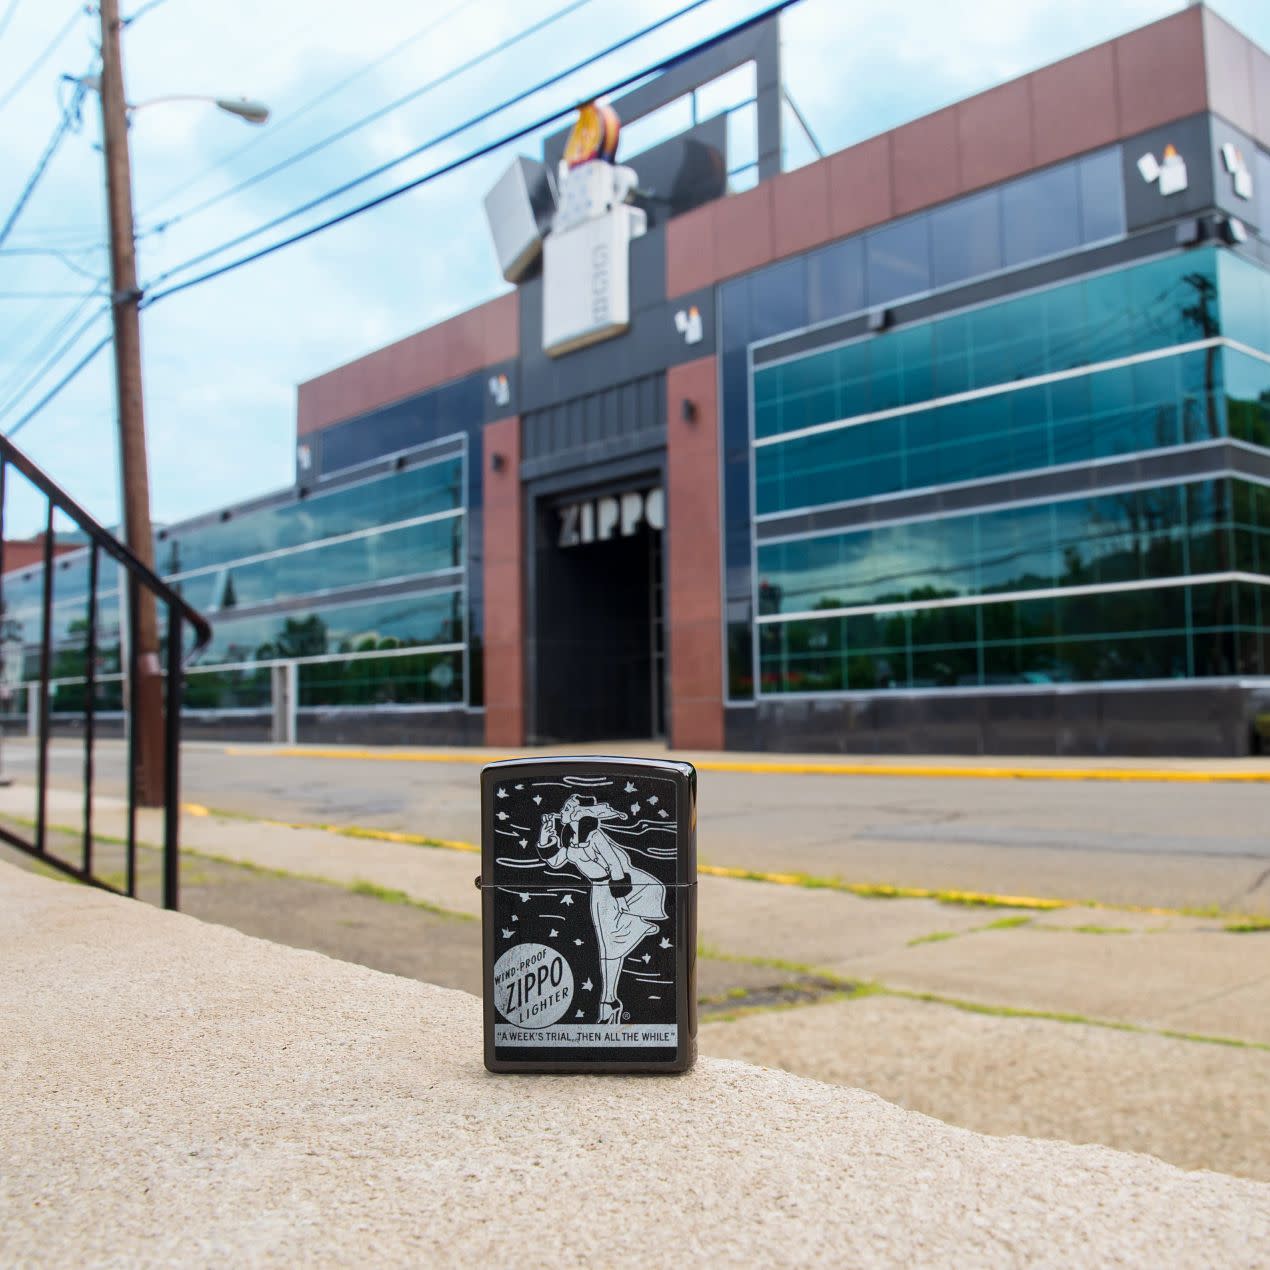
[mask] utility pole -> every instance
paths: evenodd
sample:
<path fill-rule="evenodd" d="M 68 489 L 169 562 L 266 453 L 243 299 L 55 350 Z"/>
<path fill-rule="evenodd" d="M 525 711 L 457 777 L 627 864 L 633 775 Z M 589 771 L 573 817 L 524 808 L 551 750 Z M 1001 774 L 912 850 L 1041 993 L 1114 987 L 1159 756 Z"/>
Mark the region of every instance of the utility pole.
<path fill-rule="evenodd" d="M 118 408 L 124 537 L 133 554 L 152 569 L 154 565 L 142 383 L 139 309 L 128 132 L 128 108 L 124 89 L 119 0 L 99 0 L 102 67 L 100 87 L 106 179 L 112 290 L 111 299 Z M 129 585 L 136 588 L 136 624 L 128 633 L 135 653 L 137 713 L 128 721 L 137 738 L 139 802 L 148 806 L 160 806 L 164 790 L 163 691 L 154 594 L 130 579 Z"/>

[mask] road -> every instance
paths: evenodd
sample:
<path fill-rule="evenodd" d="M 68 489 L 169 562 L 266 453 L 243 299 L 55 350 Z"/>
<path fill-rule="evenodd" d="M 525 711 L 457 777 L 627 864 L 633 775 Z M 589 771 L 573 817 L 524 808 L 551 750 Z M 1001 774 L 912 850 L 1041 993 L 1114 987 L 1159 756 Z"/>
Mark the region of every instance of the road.
<path fill-rule="evenodd" d="M 1099 901 L 1107 904 L 1202 908 L 1270 914 L 1270 784 L 1064 781 L 704 771 L 699 778 L 699 849 L 703 862 L 872 883 Z M 323 757 L 249 746 L 191 743 L 184 748 L 183 799 L 222 811 L 296 822 L 375 827 L 472 842 L 479 840 L 478 767 L 466 754 L 455 761 L 398 761 L 401 752 L 375 751 L 375 757 Z M 102 742 L 96 755 L 100 793 L 123 793 L 122 745 Z M 64 788 L 79 784 L 81 760 L 78 745 L 57 743 L 51 754 L 51 783 Z M 7 772 L 24 782 L 33 776 L 34 752 L 27 743 L 9 741 L 3 754 Z"/>

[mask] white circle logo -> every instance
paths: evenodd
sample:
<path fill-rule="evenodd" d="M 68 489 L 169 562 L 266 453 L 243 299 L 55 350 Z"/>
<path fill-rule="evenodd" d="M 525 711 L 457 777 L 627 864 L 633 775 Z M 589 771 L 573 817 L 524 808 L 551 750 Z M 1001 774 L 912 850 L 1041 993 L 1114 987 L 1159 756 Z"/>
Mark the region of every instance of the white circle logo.
<path fill-rule="evenodd" d="M 558 1021 L 565 1013 L 572 1002 L 574 985 L 572 969 L 564 957 L 552 948 L 538 943 L 523 943 L 506 950 L 496 961 L 494 969 L 494 1001 L 497 1011 L 512 1024 L 529 1029 L 546 1027 Z"/>

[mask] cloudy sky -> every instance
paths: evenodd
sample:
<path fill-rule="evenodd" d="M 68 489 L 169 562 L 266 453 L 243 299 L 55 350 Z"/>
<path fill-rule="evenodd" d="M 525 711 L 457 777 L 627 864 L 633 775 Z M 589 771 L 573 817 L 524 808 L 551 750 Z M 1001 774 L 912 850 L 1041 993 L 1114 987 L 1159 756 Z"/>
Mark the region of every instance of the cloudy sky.
<path fill-rule="evenodd" d="M 136 112 L 132 145 L 142 284 L 290 210 L 682 6 L 687 0 L 294 0 L 122 0 L 137 19 L 125 32 L 125 68 L 130 101 L 184 93 L 249 95 L 272 106 L 273 122 L 257 130 L 200 103 L 170 102 Z M 504 288 L 487 243 L 480 201 L 513 152 L 536 153 L 532 138 L 260 262 L 157 304 L 143 319 L 146 401 L 154 519 L 169 522 L 291 482 L 295 384 L 490 297 Z M 804 0 L 783 17 L 786 81 L 825 149 L 836 149 L 1176 10 L 1181 0 L 912 0 L 899 4 L 843 0 Z M 6 431 L 108 328 L 105 297 L 103 185 L 96 100 L 84 102 L 81 130 L 67 137 L 0 251 L 0 430 Z M 92 69 L 97 19 L 71 0 L 0 0 L 0 221 L 3 225 L 52 134 L 70 90 L 60 77 Z M 764 7 L 765 0 L 713 0 L 654 35 L 478 128 L 250 242 L 260 246 L 423 173 L 466 150 L 567 105 Z M 97 517 L 113 524 L 118 504 L 112 369 L 108 350 L 19 434 L 19 443 Z M 230 194 L 232 188 L 567 7 L 573 10 L 514 47 L 278 173 Z M 1263 0 L 1219 0 L 1212 6 L 1264 46 L 1270 46 L 1270 5 Z M 20 493 L 8 506 L 10 534 L 38 529 L 37 503 Z M 33 373 L 85 321 L 82 337 L 40 380 Z"/>

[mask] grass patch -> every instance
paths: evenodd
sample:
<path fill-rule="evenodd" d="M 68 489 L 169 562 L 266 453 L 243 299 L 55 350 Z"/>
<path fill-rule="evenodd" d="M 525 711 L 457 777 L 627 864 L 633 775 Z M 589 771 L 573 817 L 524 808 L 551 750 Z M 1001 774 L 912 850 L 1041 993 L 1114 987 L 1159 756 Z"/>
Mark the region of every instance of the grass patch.
<path fill-rule="evenodd" d="M 730 1011 L 725 1015 L 713 1015 L 702 1022 L 728 1021 L 779 1009 L 784 1010 L 831 1001 L 854 1001 L 877 996 L 934 1004 L 988 1017 L 1044 1021 L 1100 1028 L 1128 1033 L 1270 1053 L 1270 1044 L 1230 1037 L 1161 1029 L 1125 1022 L 1102 1019 L 1077 1013 L 988 1004 L 934 993 L 894 988 L 875 981 L 853 981 L 814 966 L 780 960 L 727 953 L 701 944 L 697 955 L 708 959 L 776 968 L 802 974 L 828 985 L 833 989 L 812 1000 L 788 1001 L 772 1005 L 757 1005 Z"/>
<path fill-rule="evenodd" d="M 854 986 L 854 982 L 808 964 L 784 959 L 730 953 L 706 944 L 698 944 L 697 955 L 704 959 L 771 969 L 798 976 L 819 978 L 845 987 Z"/>
<path fill-rule="evenodd" d="M 1255 917 L 1235 920 L 1226 923 L 1223 929 L 1227 932 L 1241 934 L 1270 932 L 1270 918 L 1260 918 Z"/>
<path fill-rule="evenodd" d="M 914 938 L 907 941 L 907 946 L 911 947 L 923 944 L 940 942 L 953 939 L 963 932 L 943 931 L 935 931 Z"/>
<path fill-rule="evenodd" d="M 432 902 L 414 897 L 399 889 L 385 887 L 368 880 L 357 879 L 344 888 L 352 893 L 387 903 L 417 908 L 443 918 L 470 921 L 479 920 L 474 914 L 450 909 Z"/>
<path fill-rule="evenodd" d="M 1133 934 L 1132 929 L 1127 927 L 1101 925 L 1092 923 L 1087 923 L 1066 928 L 1058 927 L 1054 929 L 1069 929 L 1078 933 L 1097 935 L 1110 935 Z"/>
<path fill-rule="evenodd" d="M 742 1007 L 708 1015 L 702 1022 L 732 1023 L 752 1016 L 790 1011 L 812 1005 L 820 1005 L 852 999 L 857 994 L 841 990 L 828 992 L 802 1000 L 791 1000 L 765 1003 Z"/>
<path fill-rule="evenodd" d="M 946 1006 L 966 1012 L 990 1017 L 1047 1021 L 1093 1027 L 1141 1035 L 1157 1036 L 1169 1039 L 1270 1052 L 1270 1044 L 1217 1035 L 1210 1035 L 1155 1028 L 1121 1021 L 1102 1019 L 1073 1012 L 1051 1011 L 981 1003 L 932 993 L 890 988 L 883 985 L 876 985 L 875 992 L 880 995 Z"/>
<path fill-rule="evenodd" d="M 1032 924 L 1035 918 L 1025 915 L 1016 915 L 1001 918 L 985 925 L 975 928 L 975 932 L 1018 928 Z"/>

